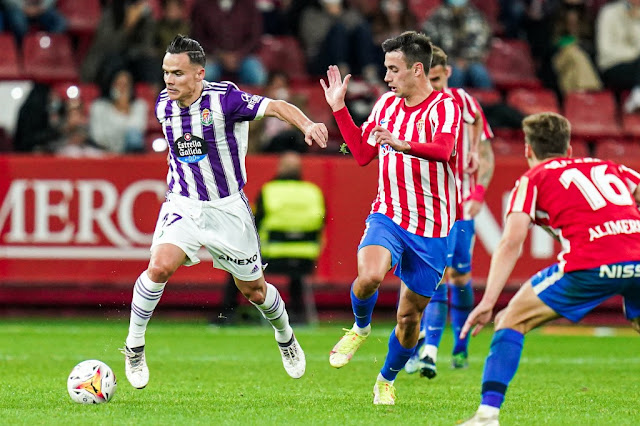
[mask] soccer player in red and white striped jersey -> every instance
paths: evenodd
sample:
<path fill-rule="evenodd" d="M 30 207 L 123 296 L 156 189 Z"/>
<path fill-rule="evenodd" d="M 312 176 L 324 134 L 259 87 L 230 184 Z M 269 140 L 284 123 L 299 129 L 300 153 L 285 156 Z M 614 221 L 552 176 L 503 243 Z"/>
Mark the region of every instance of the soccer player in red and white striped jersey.
<path fill-rule="evenodd" d="M 419 344 L 414 354 L 406 364 L 405 369 L 410 374 L 419 371 L 421 376 L 431 379 L 436 376 L 436 365 L 438 350 L 449 313 L 454 336 L 454 342 L 452 354 L 452 367 L 457 368 L 465 368 L 468 364 L 468 338 L 460 339 L 459 333 L 473 307 L 474 296 L 471 280 L 471 265 L 475 236 L 474 217 L 481 209 L 485 189 L 488 185 L 492 176 L 494 165 L 492 148 L 489 141 L 493 136 L 477 100 L 468 94 L 463 88 L 448 88 L 448 80 L 451 74 L 451 68 L 448 64 L 446 52 L 434 45 L 432 62 L 429 77 L 432 87 L 452 96 L 459 104 L 464 122 L 457 141 L 458 160 L 456 177 L 459 183 L 460 199 L 463 203 L 463 214 L 455 224 L 448 238 L 447 270 L 444 282 L 447 284 L 438 286 L 423 314 Z M 477 184 L 474 172 L 476 166 L 479 178 Z"/>
<path fill-rule="evenodd" d="M 555 113 L 542 113 L 529 116 L 523 121 L 525 153 L 530 169 L 517 181 L 509 199 L 503 236 L 493 256 L 484 295 L 477 307 L 470 313 L 460 335 L 464 338 L 474 325 L 474 336 L 491 320 L 494 306 L 515 265 L 532 224 L 542 226 L 556 237 L 562 245 L 562 251 L 558 256 L 558 262 L 542 270 L 521 286 L 508 305 L 495 319 L 495 331 L 483 373 L 482 400 L 477 412 L 465 425 L 481 425 L 498 424 L 499 412 L 509 385 L 517 370 L 523 347 L 524 335 L 530 330 L 562 316 L 576 323 L 599 304 L 615 295 L 623 296 L 624 313 L 636 331 L 640 332 L 640 211 L 640 173 L 621 165 L 596 158 L 571 158 L 570 125 L 567 119 Z"/>
<path fill-rule="evenodd" d="M 364 166 L 379 156 L 378 194 L 374 201 L 358 251 L 358 275 L 352 286 L 351 299 L 356 322 L 331 351 L 330 364 L 337 368 L 346 365 L 370 332 L 371 315 L 378 295 L 378 287 L 389 269 L 395 266 L 395 274 L 402 280 L 398 309 L 398 324 L 390 336 L 388 354 L 374 387 L 374 404 L 392 405 L 395 401 L 394 380 L 413 352 L 417 342 L 421 315 L 442 276 L 446 260 L 446 238 L 457 217 L 458 195 L 455 173 L 457 163 L 455 145 L 460 126 L 460 109 L 453 97 L 432 89 L 428 76 L 432 53 L 431 41 L 425 35 L 410 31 L 382 43 L 385 54 L 386 82 L 391 90 L 377 101 L 367 121 L 359 129 L 353 122 L 344 101 L 350 74 L 343 79 L 337 67 L 332 65 L 327 72 L 328 85 L 321 81 L 327 102 L 331 107 L 343 137 L 357 162 Z"/>

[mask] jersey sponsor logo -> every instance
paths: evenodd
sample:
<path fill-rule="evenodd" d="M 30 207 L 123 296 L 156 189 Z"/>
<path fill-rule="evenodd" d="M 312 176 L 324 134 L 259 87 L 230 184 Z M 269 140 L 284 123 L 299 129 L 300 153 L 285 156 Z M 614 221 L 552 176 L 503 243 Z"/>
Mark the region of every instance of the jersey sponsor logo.
<path fill-rule="evenodd" d="M 213 122 L 213 116 L 211 112 L 208 108 L 206 108 L 202 111 L 201 116 L 201 121 L 203 125 L 211 125 Z"/>
<path fill-rule="evenodd" d="M 599 278 L 625 278 L 640 277 L 640 264 L 630 264 L 622 265 L 619 264 L 615 265 L 600 265 Z"/>
<path fill-rule="evenodd" d="M 234 263 L 238 265 L 249 265 L 256 261 L 258 257 L 257 253 L 252 256 L 248 258 L 242 259 L 234 258 L 228 255 L 219 255 L 218 259 L 228 261 Z"/>
<path fill-rule="evenodd" d="M 206 157 L 208 150 L 207 144 L 203 139 L 190 133 L 185 133 L 171 145 L 177 160 L 183 163 L 197 163 Z"/>
<path fill-rule="evenodd" d="M 244 92 L 241 96 L 242 100 L 246 103 L 247 103 L 247 108 L 251 110 L 253 110 L 256 104 L 259 103 L 262 98 L 261 96 L 255 95 L 250 96 L 249 94 L 245 93 Z"/>
<path fill-rule="evenodd" d="M 640 220 L 634 219 L 620 219 L 622 220 L 608 221 L 594 227 L 590 227 L 589 230 L 590 242 L 605 236 L 623 234 L 635 234 L 640 233 Z"/>

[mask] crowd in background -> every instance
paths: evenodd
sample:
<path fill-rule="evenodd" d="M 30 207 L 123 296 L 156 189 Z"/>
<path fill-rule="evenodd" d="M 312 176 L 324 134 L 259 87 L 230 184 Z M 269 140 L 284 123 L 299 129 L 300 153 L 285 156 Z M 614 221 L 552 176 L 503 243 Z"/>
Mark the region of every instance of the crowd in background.
<path fill-rule="evenodd" d="M 150 151 L 149 141 L 162 133 L 152 114 L 156 95 L 163 86 L 161 65 L 166 46 L 176 33 L 186 34 L 200 41 L 207 55 L 206 80 L 232 80 L 249 92 L 293 101 L 312 117 L 331 126 L 333 143 L 328 152 L 338 152 L 339 138 L 318 82 L 329 64 L 337 64 L 343 73 L 352 73 L 355 78 L 349 94 L 349 107 L 357 122 L 363 120 L 373 101 L 385 90 L 382 40 L 406 30 L 420 30 L 448 53 L 452 71 L 449 86 L 471 88 L 487 108 L 487 117 L 494 127 L 519 127 L 523 111 L 505 101 L 506 93 L 519 85 L 505 85 L 496 73 L 496 48 L 512 42 L 523 42 L 535 70 L 533 90 L 551 90 L 561 106 L 566 96 L 577 91 L 611 91 L 622 114 L 632 114 L 640 108 L 640 0 L 208 0 L 0 0 L 0 30 L 12 36 L 19 52 L 26 47 L 30 35 L 62 34 L 71 42 L 77 81 L 36 80 L 22 102 L 14 127 L 7 136 L 13 151 L 52 153 L 74 156 L 93 156 Z M 264 119 L 252 133 L 254 151 L 306 150 L 304 142 L 294 129 Z M 92 3 L 97 3 L 96 26 L 88 31 L 75 28 L 69 10 L 72 5 L 90 14 Z M 498 93 L 498 98 L 480 96 L 487 93 Z M 67 90 L 76 84 L 80 91 Z"/>

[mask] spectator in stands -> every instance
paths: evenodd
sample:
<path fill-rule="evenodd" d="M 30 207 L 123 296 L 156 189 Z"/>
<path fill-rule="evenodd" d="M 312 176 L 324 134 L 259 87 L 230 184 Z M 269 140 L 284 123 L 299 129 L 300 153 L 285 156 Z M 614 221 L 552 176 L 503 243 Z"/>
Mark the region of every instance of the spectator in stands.
<path fill-rule="evenodd" d="M 88 157 L 99 158 L 105 156 L 105 151 L 96 147 L 94 142 L 90 139 L 88 129 L 88 119 L 81 101 L 77 99 L 70 99 L 66 101 L 64 122 L 61 127 L 61 134 L 59 139 L 52 144 L 52 150 L 56 155 L 61 156 L 75 158 L 81 158 Z"/>
<path fill-rule="evenodd" d="M 101 86 L 107 84 L 110 77 L 118 70 L 124 68 L 130 72 L 136 82 L 140 81 L 160 85 L 162 81 L 162 74 L 157 70 L 161 68 L 161 59 L 157 57 L 154 47 L 155 23 L 151 10 L 146 0 L 112 0 L 104 10 L 94 37 L 93 43 L 81 67 L 81 77 L 82 81 L 97 83 Z"/>
<path fill-rule="evenodd" d="M 133 81 L 131 73 L 126 70 L 121 70 L 115 73 L 108 87 L 103 88 L 103 93 L 101 98 L 95 100 L 90 108 L 89 134 L 98 146 L 110 152 L 120 153 L 131 152 L 140 152 L 144 150 L 144 135 L 146 130 L 148 107 L 145 101 L 134 97 Z"/>
<path fill-rule="evenodd" d="M 491 88 L 493 84 L 486 68 L 485 63 L 489 51 L 491 36 L 491 31 L 488 21 L 476 8 L 469 4 L 468 0 L 447 0 L 423 23 L 423 30 L 426 35 L 430 36 L 434 44 L 438 45 L 449 55 L 452 72 L 449 82 L 450 87 L 466 87 Z"/>
<path fill-rule="evenodd" d="M 56 92 L 48 85 L 40 83 L 36 83 L 19 110 L 14 139 L 14 149 L 19 152 L 46 151 L 49 144 L 60 136 L 60 126 L 62 121 L 63 109 L 63 105 L 62 101 Z"/>
<path fill-rule="evenodd" d="M 597 62 L 606 86 L 616 90 L 626 90 L 631 89 L 631 93 L 624 106 L 625 111 L 629 113 L 640 108 L 640 0 L 619 0 L 606 4 L 601 8 L 597 18 L 596 31 Z"/>
<path fill-rule="evenodd" d="M 157 21 L 155 32 L 155 49 L 158 57 L 163 58 L 167 47 L 177 34 L 189 34 L 190 30 L 190 24 L 185 13 L 186 9 L 185 0 L 161 0 L 162 12 L 162 17 Z"/>
<path fill-rule="evenodd" d="M 379 66 L 376 59 L 377 46 L 374 45 L 370 27 L 360 12 L 355 8 L 344 8 L 342 0 L 317 0 L 312 2 L 302 11 L 299 26 L 299 36 L 304 46 L 307 59 L 308 71 L 314 75 L 323 75 L 331 64 L 337 64 L 343 74 L 350 73 L 355 76 L 360 76 L 373 83 L 379 83 L 378 70 Z"/>
<path fill-rule="evenodd" d="M 192 36 L 200 41 L 205 51 L 207 58 L 205 79 L 209 81 L 219 81 L 228 77 L 242 84 L 253 85 L 265 85 L 267 74 L 263 65 L 254 53 L 259 48 L 262 31 L 262 16 L 256 6 L 255 0 L 196 0 L 193 6 L 191 19 L 192 25 Z"/>
<path fill-rule="evenodd" d="M 585 0 L 563 0 L 556 17 L 554 28 L 554 47 L 555 51 L 552 58 L 552 63 L 558 86 L 561 92 L 566 93 L 574 91 L 588 90 L 597 91 L 602 89 L 602 83 L 591 57 L 593 51 L 593 21 L 589 16 Z"/>
<path fill-rule="evenodd" d="M 262 129 L 258 132 L 261 136 L 260 144 L 264 152 L 278 152 L 291 151 L 306 152 L 308 147 L 304 141 L 303 135 L 293 126 L 274 117 L 266 117 L 258 122 L 262 125 Z M 281 72 L 270 73 L 269 79 L 265 88 L 264 95 L 269 98 L 283 100 L 301 105 L 300 100 L 293 101 L 288 78 L 286 74 Z"/>
<path fill-rule="evenodd" d="M 61 33 L 67 30 L 67 21 L 63 15 L 58 12 L 55 6 L 56 0 L 2 0 L 7 27 L 12 31 L 20 44 L 28 31 L 31 24 L 36 24 L 45 31 L 53 33 Z"/>
<path fill-rule="evenodd" d="M 393 37 L 405 31 L 418 29 L 417 19 L 409 7 L 409 0 L 382 0 L 378 11 L 372 17 L 372 25 L 373 41 L 378 51 L 378 56 L 381 64 L 384 62 L 384 53 L 380 47 L 385 40 Z M 382 73 L 386 71 L 384 68 L 380 68 Z"/>
<path fill-rule="evenodd" d="M 298 9 L 294 4 L 294 0 L 262 0 L 258 2 L 258 6 L 263 18 L 263 33 L 276 36 L 291 35 L 296 34 L 297 27 L 293 23 L 298 17 L 296 13 Z M 299 0 L 298 3 L 304 3 L 304 0 Z"/>

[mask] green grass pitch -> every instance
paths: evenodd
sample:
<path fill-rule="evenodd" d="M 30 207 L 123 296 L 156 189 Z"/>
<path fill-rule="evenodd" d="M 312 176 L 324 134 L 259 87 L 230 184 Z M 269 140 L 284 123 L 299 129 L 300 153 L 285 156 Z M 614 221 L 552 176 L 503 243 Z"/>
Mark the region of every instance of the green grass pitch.
<path fill-rule="evenodd" d="M 485 331 L 471 341 L 470 369 L 453 371 L 449 367 L 452 335 L 448 331 L 444 336 L 438 363 L 438 376 L 432 381 L 401 372 L 396 381 L 397 403 L 394 407 L 373 407 L 371 393 L 375 378 L 383 362 L 391 324 L 374 322 L 371 336 L 349 365 L 337 371 L 328 365 L 328 353 L 341 334 L 346 323 L 325 323 L 320 327 L 299 328 L 296 333 L 306 353 L 308 370 L 301 380 L 290 379 L 283 370 L 271 329 L 267 327 L 216 328 L 199 321 L 152 320 L 147 333 L 147 358 L 151 373 L 150 383 L 145 390 L 135 390 L 126 382 L 122 357 L 116 348 L 121 347 L 127 330 L 127 318 L 105 320 L 55 319 L 0 320 L 0 424 L 48 425 L 52 424 L 209 425 L 453 425 L 471 415 L 478 405 L 483 363 L 492 333 Z M 527 336 L 520 368 L 509 390 L 501 415 L 501 424 L 508 425 L 635 425 L 640 424 L 640 364 L 638 336 L 624 335 L 604 337 L 551 335 L 536 331 Z M 110 365 L 118 378 L 118 388 L 111 403 L 91 406 L 74 404 L 66 392 L 66 377 L 76 363 L 94 357 Z"/>

